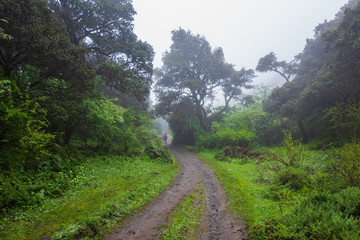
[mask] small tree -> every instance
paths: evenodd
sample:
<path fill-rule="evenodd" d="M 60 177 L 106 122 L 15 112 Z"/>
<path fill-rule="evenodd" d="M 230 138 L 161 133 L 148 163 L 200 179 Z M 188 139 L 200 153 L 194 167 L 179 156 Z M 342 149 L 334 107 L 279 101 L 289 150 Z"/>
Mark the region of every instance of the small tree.
<path fill-rule="evenodd" d="M 286 134 L 286 132 L 282 142 L 285 148 L 285 151 L 281 154 L 273 154 L 273 159 L 281 163 L 287 167 L 299 167 L 303 162 L 305 158 L 305 149 L 301 142 L 301 139 L 295 140 L 294 141 L 291 135 L 291 134 L 292 133 Z"/>

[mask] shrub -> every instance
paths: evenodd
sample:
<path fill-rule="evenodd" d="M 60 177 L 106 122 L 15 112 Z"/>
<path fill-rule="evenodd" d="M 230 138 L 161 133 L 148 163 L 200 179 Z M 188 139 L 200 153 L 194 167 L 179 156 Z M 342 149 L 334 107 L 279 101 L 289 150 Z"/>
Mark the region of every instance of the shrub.
<path fill-rule="evenodd" d="M 205 133 L 203 131 L 199 131 L 198 129 L 196 137 L 196 146 L 200 148 L 204 148 L 211 149 L 216 147 L 219 143 L 217 139 L 215 137 L 213 132 Z"/>
<path fill-rule="evenodd" d="M 278 185 L 281 185 L 286 186 L 292 189 L 299 190 L 305 186 L 309 187 L 311 185 L 311 181 L 307 172 L 300 168 L 288 167 L 282 169 L 275 175 L 274 179 L 274 183 Z"/>
<path fill-rule="evenodd" d="M 344 181 L 346 185 L 360 187 L 360 142 L 358 141 L 350 144 L 346 144 L 344 147 L 337 151 L 338 156 L 336 160 L 334 161 L 333 165 L 333 169 L 336 173 L 340 174 Z"/>
<path fill-rule="evenodd" d="M 216 153 L 214 157 L 215 159 L 219 161 L 230 162 L 230 161 L 229 157 L 224 154 L 226 153 L 220 152 L 218 153 Z"/>
<path fill-rule="evenodd" d="M 19 208 L 37 205 L 47 198 L 57 197 L 63 193 L 70 185 L 70 181 L 73 176 L 62 172 L 41 172 L 36 174 L 32 174 L 24 172 L 4 172 L 0 174 L 0 212 L 3 212 L 13 208 Z"/>
<path fill-rule="evenodd" d="M 250 149 L 246 147 L 240 147 L 224 146 L 222 152 L 217 153 L 214 157 L 216 160 L 230 162 L 230 158 L 239 158 L 237 159 L 247 158 L 247 156 L 251 155 L 249 152 Z"/>
<path fill-rule="evenodd" d="M 257 226 L 252 234 L 257 235 L 266 235 L 268 239 L 354 239 L 359 239 L 360 235 L 360 188 L 348 188 L 336 194 L 320 193 L 318 192 L 302 200 L 299 205 L 295 207 L 293 211 L 275 220 L 267 222 L 261 227 Z"/>
<path fill-rule="evenodd" d="M 27 91 L 21 93 L 15 82 L 11 82 L 7 80 L 0 79 L 0 123 L 1 127 L 0 136 L 0 168 L 8 170 L 15 169 L 36 170 L 41 163 L 46 161 L 52 154 L 52 150 L 55 146 L 54 141 L 55 135 L 46 132 L 45 130 L 48 126 L 48 121 L 46 117 L 46 111 L 40 107 L 38 102 L 30 98 Z"/>
<path fill-rule="evenodd" d="M 245 129 L 234 130 L 234 129 L 227 128 L 223 128 L 215 132 L 215 137 L 224 147 L 224 145 L 237 146 L 247 147 L 251 141 L 255 139 L 256 137 L 255 133 L 252 132 Z"/>
<path fill-rule="evenodd" d="M 305 155 L 306 154 L 305 149 L 301 142 L 301 140 L 293 140 L 291 133 L 287 134 L 285 132 L 285 135 L 282 142 L 285 148 L 284 152 L 280 154 L 276 154 L 272 153 L 273 160 L 277 161 L 288 167 L 289 166 L 295 167 L 299 167 L 302 163 L 304 161 Z"/>

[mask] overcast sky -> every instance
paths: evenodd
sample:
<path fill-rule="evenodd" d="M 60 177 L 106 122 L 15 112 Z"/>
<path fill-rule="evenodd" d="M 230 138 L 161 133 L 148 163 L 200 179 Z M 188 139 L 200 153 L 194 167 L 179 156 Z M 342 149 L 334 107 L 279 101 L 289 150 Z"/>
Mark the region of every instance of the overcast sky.
<path fill-rule="evenodd" d="M 307 38 L 312 38 L 314 34 L 313 29 L 326 19 L 330 21 L 348 0 L 216 0 L 133 0 L 133 6 L 137 12 L 134 23 L 134 31 L 140 39 L 152 45 L 156 53 L 154 67 L 160 67 L 162 63 L 161 59 L 164 52 L 170 48 L 171 42 L 171 31 L 180 27 L 205 37 L 213 48 L 222 47 L 227 62 L 235 65 L 235 69 L 248 68 L 255 69 L 259 58 L 273 51 L 277 56 L 279 60 L 290 60 L 303 50 Z"/>

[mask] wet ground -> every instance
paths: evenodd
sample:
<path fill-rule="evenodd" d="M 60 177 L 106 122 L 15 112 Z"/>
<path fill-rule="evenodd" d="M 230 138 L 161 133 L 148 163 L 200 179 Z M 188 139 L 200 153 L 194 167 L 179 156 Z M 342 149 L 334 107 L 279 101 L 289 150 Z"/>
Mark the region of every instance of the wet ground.
<path fill-rule="evenodd" d="M 112 235 L 107 239 L 114 240 L 146 240 L 156 238 L 160 233 L 160 226 L 166 223 L 167 217 L 170 213 L 183 198 L 191 193 L 201 180 L 204 182 L 206 194 L 206 221 L 201 225 L 206 226 L 199 235 L 199 239 L 240 240 L 248 239 L 246 224 L 242 221 L 238 221 L 234 219 L 226 208 L 226 199 L 218 181 L 212 171 L 197 158 L 196 154 L 185 148 L 177 146 L 171 146 L 170 150 L 177 159 L 181 167 L 181 171 L 174 183 L 168 190 L 161 193 L 159 197 L 150 205 L 146 209 L 126 223 Z"/>

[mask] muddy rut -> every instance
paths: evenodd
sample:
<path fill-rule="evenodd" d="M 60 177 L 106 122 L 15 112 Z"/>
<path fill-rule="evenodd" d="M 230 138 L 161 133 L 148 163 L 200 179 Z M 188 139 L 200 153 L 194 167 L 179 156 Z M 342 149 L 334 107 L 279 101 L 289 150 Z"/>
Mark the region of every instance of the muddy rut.
<path fill-rule="evenodd" d="M 205 228 L 198 238 L 203 239 L 208 239 L 235 240 L 248 239 L 245 223 L 233 219 L 231 215 L 226 209 L 226 200 L 218 182 L 210 169 L 202 164 L 195 154 L 185 148 L 176 146 L 172 146 L 170 149 L 172 153 L 177 159 L 181 167 L 181 171 L 174 183 L 168 190 L 160 194 L 156 201 L 135 217 L 125 224 L 107 239 L 114 240 L 143 240 L 154 239 L 161 233 L 159 226 L 166 224 L 166 219 L 169 214 L 184 197 L 192 193 L 194 189 L 202 179 L 205 185 L 206 199 L 206 220 L 204 224 Z"/>

